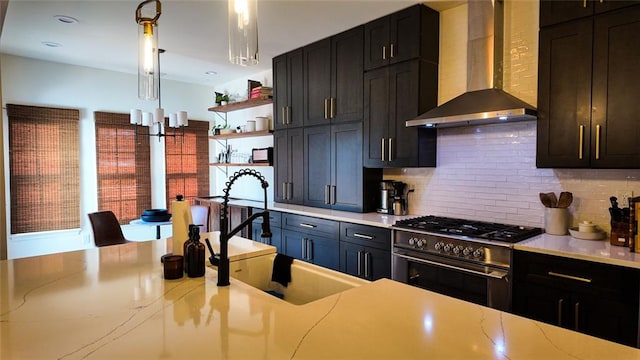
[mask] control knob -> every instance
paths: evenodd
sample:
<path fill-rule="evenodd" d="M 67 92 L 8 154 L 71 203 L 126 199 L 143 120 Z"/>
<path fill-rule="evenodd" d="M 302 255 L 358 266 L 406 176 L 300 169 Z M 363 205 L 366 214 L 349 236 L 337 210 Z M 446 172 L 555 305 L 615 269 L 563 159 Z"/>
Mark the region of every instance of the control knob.
<path fill-rule="evenodd" d="M 449 243 L 444 246 L 444 251 L 448 253 L 451 252 L 454 246 L 453 244 Z"/>
<path fill-rule="evenodd" d="M 409 237 L 408 244 L 413 246 L 414 244 L 415 246 L 416 238 L 412 237 L 410 239 Z"/>
<path fill-rule="evenodd" d="M 481 259 L 484 257 L 484 250 L 482 248 L 478 248 L 473 252 L 473 256 L 476 258 Z"/>
<path fill-rule="evenodd" d="M 471 256 L 469 255 L 473 254 L 474 250 L 472 247 L 469 246 L 467 247 L 463 250 L 463 255 L 466 256 Z"/>
<path fill-rule="evenodd" d="M 453 253 L 457 255 L 458 255 L 463 251 L 464 247 L 462 245 L 458 245 L 453 248 Z"/>
<path fill-rule="evenodd" d="M 445 244 L 443 242 L 439 241 L 440 242 L 436 242 L 436 244 L 434 246 L 435 250 L 438 251 L 442 251 L 445 246 Z"/>
<path fill-rule="evenodd" d="M 422 248 L 424 246 L 425 242 L 425 240 L 423 239 L 418 239 L 416 243 L 416 245 L 420 248 Z"/>

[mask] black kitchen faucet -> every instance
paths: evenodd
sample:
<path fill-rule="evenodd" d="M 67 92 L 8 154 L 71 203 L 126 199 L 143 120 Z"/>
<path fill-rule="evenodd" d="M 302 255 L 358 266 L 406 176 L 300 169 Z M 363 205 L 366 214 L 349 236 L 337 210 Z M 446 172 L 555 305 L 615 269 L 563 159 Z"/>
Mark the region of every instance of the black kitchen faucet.
<path fill-rule="evenodd" d="M 205 239 L 211 255 L 209 259 L 211 264 L 218 267 L 218 277 L 217 286 L 229 286 L 229 273 L 228 240 L 257 218 L 263 216 L 262 231 L 261 238 L 266 239 L 271 238 L 272 234 L 270 229 L 269 216 L 267 209 L 267 189 L 269 185 L 263 176 L 258 172 L 252 169 L 242 169 L 232 175 L 225 185 L 223 206 L 220 215 L 220 234 L 219 238 L 220 246 L 220 253 L 216 256 L 208 239 Z M 249 175 L 255 177 L 259 180 L 264 191 L 264 211 L 253 214 L 234 229 L 229 230 L 228 212 L 229 192 L 232 186 L 237 179 L 245 175 Z"/>

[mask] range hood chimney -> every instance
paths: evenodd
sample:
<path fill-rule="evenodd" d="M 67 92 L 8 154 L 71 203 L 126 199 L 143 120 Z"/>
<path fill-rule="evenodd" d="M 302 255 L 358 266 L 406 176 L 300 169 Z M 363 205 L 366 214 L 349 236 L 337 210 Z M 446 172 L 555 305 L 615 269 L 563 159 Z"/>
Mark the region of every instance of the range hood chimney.
<path fill-rule="evenodd" d="M 511 95 L 502 90 L 503 54 L 503 0 L 468 0 L 467 81 L 467 92 L 406 122 L 406 126 L 450 127 L 531 120 L 537 119 L 537 113 L 534 107 Z"/>

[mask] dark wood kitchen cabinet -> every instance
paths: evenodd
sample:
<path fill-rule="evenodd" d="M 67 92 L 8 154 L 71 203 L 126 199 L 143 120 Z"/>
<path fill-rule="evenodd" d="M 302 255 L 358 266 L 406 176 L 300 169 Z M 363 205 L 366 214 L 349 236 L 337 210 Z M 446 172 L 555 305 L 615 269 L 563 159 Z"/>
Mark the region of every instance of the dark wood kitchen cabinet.
<path fill-rule="evenodd" d="M 375 191 L 382 176 L 380 169 L 367 169 L 362 167 L 362 122 L 346 123 L 346 124 L 305 127 L 304 132 L 304 205 L 347 211 L 364 212 L 371 211 L 375 206 Z"/>
<path fill-rule="evenodd" d="M 274 129 L 281 129 L 293 127 L 298 127 L 303 125 L 303 53 L 302 48 L 300 48 L 273 58 L 272 64 L 274 89 L 273 90 L 273 115 Z"/>
<path fill-rule="evenodd" d="M 345 273 L 372 281 L 382 278 L 391 278 L 391 230 L 387 229 L 342 222 L 340 224 L 340 271 Z"/>
<path fill-rule="evenodd" d="M 439 24 L 439 13 L 423 5 L 419 4 L 372 21 L 364 25 L 364 70 L 369 70 L 412 59 L 420 58 L 437 63 L 439 58 L 438 38 Z"/>
<path fill-rule="evenodd" d="M 636 269 L 562 257 L 515 250 L 513 257 L 514 282 L 513 287 L 513 312 L 516 314 L 634 347 L 638 347 L 638 321 L 640 301 L 640 271 Z"/>
<path fill-rule="evenodd" d="M 438 68 L 437 64 L 420 60 L 414 60 L 366 72 L 364 78 L 365 89 L 364 94 L 364 165 L 368 167 L 409 167 L 416 166 L 427 167 L 436 165 L 436 130 L 422 127 L 406 127 L 405 122 L 430 109 L 437 105 L 437 86 Z"/>
<path fill-rule="evenodd" d="M 362 120 L 363 102 L 363 25 L 303 47 L 304 71 L 304 126 Z"/>
<path fill-rule="evenodd" d="M 294 258 L 339 271 L 339 244 L 338 239 L 339 223 L 329 220 L 295 214 L 283 213 L 282 218 L 282 244 L 285 254 Z"/>
<path fill-rule="evenodd" d="M 540 0 L 540 26 L 543 27 L 581 18 L 587 17 L 592 15 L 606 12 L 624 7 L 631 6 L 639 3 L 638 1 L 604 0 L 565 0 L 561 1 L 555 0 Z"/>
<path fill-rule="evenodd" d="M 274 135 L 274 198 L 276 202 L 281 202 L 295 204 L 303 204 L 304 200 L 303 192 L 304 188 L 304 141 L 302 128 L 296 128 L 285 130 L 275 130 Z"/>
<path fill-rule="evenodd" d="M 540 32 L 538 106 L 537 167 L 576 168 L 640 168 L 640 129 L 637 118 L 640 108 L 636 94 L 640 93 L 640 47 L 635 45 L 640 31 L 640 5 L 639 5 L 542 28 Z"/>

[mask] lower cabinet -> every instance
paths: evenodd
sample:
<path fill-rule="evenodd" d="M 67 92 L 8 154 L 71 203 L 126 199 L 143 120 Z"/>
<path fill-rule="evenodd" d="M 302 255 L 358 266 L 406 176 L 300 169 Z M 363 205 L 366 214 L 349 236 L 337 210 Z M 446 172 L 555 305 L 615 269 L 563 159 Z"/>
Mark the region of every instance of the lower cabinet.
<path fill-rule="evenodd" d="M 338 240 L 324 237 L 295 231 L 283 230 L 282 236 L 284 247 L 284 254 L 295 258 L 321 266 L 335 270 L 339 270 Z"/>
<path fill-rule="evenodd" d="M 391 277 L 391 230 L 368 226 L 341 222 L 340 225 L 340 271 L 355 276 L 369 280 L 374 280 Z"/>
<path fill-rule="evenodd" d="M 515 250 L 513 261 L 514 278 L 513 291 L 513 313 L 626 345 L 638 347 L 638 328 L 640 285 L 640 270 L 575 259 Z"/>

